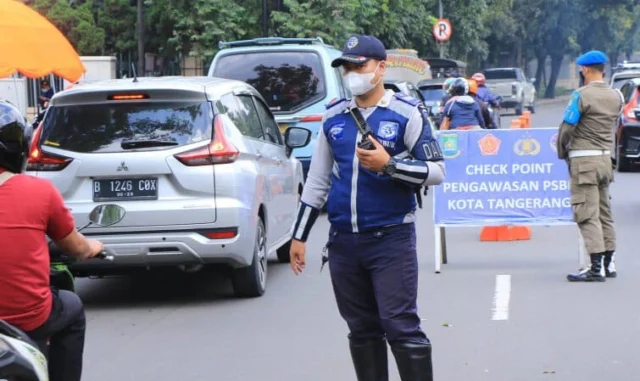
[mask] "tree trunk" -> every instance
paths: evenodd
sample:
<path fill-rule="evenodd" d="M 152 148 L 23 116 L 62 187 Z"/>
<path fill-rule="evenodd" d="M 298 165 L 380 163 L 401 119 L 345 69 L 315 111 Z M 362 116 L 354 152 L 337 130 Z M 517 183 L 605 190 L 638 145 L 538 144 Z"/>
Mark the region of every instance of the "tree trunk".
<path fill-rule="evenodd" d="M 551 56 L 551 72 L 548 85 L 546 89 L 544 97 L 550 99 L 555 97 L 555 90 L 557 81 L 560 71 L 562 63 L 564 59 L 564 54 L 559 54 L 557 53 Z"/>

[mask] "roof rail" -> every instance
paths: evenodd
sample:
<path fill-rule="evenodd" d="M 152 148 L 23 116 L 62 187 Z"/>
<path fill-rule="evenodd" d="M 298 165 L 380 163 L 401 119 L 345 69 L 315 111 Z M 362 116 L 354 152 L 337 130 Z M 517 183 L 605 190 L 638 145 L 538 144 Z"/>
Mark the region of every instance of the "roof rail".
<path fill-rule="evenodd" d="M 309 38 L 293 38 L 271 37 L 265 37 L 263 38 L 257 38 L 248 40 L 228 41 L 220 41 L 217 48 L 222 49 L 236 47 L 261 46 L 268 45 L 298 44 L 312 44 L 316 43 L 321 44 L 325 44 L 321 37 Z"/>

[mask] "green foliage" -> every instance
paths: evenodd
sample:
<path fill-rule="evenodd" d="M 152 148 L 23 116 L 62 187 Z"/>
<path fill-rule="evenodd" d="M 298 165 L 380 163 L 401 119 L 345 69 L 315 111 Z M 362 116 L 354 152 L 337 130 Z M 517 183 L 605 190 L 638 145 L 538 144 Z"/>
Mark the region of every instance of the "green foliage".
<path fill-rule="evenodd" d="M 619 55 L 630 55 L 640 44 L 640 3 L 636 0 L 442 0 L 444 16 L 451 21 L 453 29 L 452 39 L 445 44 L 445 57 L 466 61 L 471 71 L 487 66 L 504 65 L 525 67 L 525 63 L 533 58 L 544 59 L 551 56 L 553 68 L 546 83 L 537 83 L 546 88 L 546 95 L 553 96 L 558 71 L 566 53 L 573 56 L 590 49 L 602 49 L 615 61 Z M 436 56 L 439 48 L 432 35 L 432 28 L 438 17 L 438 0 L 283 0 L 281 9 L 272 9 L 277 2 L 273 0 L 263 0 L 269 3 L 269 35 L 286 37 L 320 37 L 329 44 L 340 48 L 350 34 L 359 33 L 377 35 L 388 48 L 412 48 L 418 50 L 421 56 Z M 188 55 L 211 58 L 215 53 L 219 41 L 262 37 L 262 0 L 144 0 L 145 51 L 158 54 L 169 60 Z M 46 16 L 66 35 L 81 54 L 137 53 L 137 9 L 135 0 L 30 0 L 26 2 Z"/>

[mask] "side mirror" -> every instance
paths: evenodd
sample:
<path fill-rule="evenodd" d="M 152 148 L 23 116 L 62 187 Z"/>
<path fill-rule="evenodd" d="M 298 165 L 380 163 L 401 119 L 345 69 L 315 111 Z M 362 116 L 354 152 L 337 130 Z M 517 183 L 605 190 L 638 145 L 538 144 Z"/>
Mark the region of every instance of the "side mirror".
<path fill-rule="evenodd" d="M 126 213 L 125 209 L 117 205 L 111 204 L 104 204 L 98 206 L 93 209 L 89 215 L 90 222 L 96 225 L 103 227 L 111 226 L 121 221 L 124 217 Z"/>
<path fill-rule="evenodd" d="M 311 139 L 311 131 L 305 128 L 295 127 L 289 127 L 285 132 L 285 144 L 289 151 L 296 148 L 300 148 L 304 147 L 308 145 Z"/>
<path fill-rule="evenodd" d="M 533 84 L 537 83 L 536 82 L 536 78 L 534 77 L 530 79 L 530 82 Z"/>

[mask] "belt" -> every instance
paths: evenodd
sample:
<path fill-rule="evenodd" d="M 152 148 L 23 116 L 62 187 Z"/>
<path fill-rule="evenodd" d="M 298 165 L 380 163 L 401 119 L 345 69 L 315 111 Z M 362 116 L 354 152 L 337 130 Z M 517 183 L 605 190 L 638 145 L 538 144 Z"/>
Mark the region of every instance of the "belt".
<path fill-rule="evenodd" d="M 569 152 L 569 158 L 581 157 L 596 156 L 601 156 L 610 155 L 612 151 L 608 150 L 573 150 Z"/>

